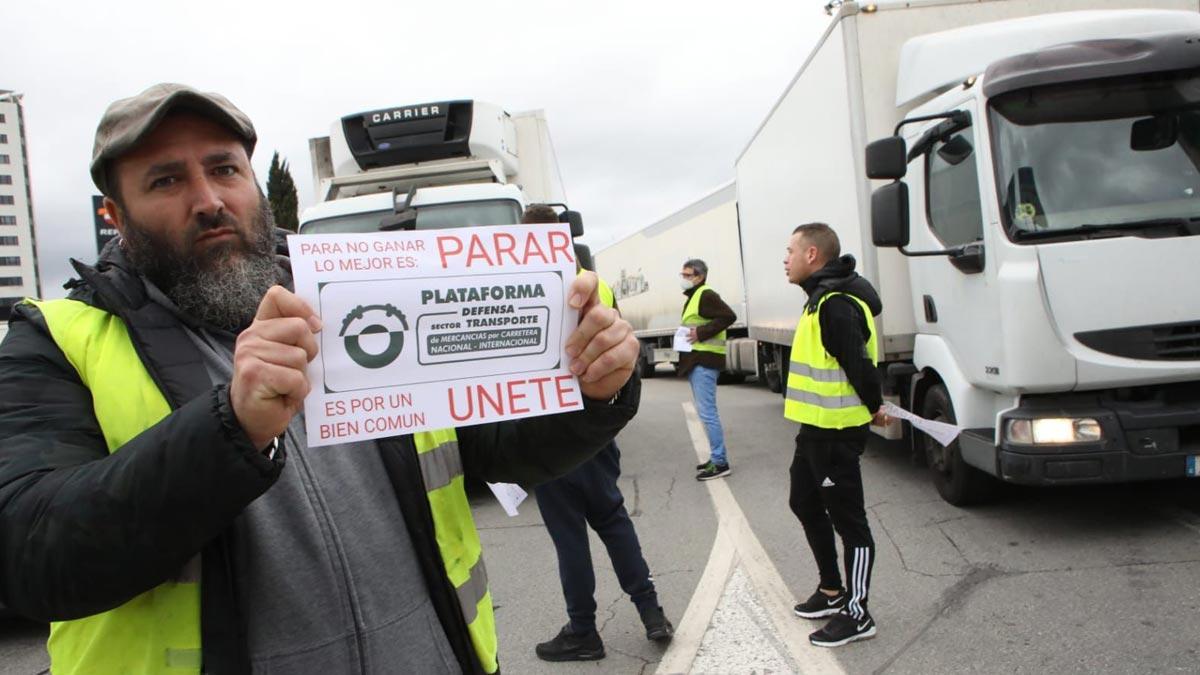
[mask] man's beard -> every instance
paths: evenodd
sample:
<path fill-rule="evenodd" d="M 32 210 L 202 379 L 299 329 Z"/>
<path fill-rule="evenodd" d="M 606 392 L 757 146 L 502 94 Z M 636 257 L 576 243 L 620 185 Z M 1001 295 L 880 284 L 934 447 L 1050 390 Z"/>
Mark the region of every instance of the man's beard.
<path fill-rule="evenodd" d="M 182 250 L 177 250 L 171 242 L 153 235 L 138 222 L 125 215 L 124 248 L 133 266 L 167 295 L 184 314 L 215 327 L 237 332 L 250 324 L 266 291 L 278 281 L 273 239 L 274 219 L 267 200 L 261 196 L 259 208 L 247 230 L 228 212 L 222 211 L 212 216 L 201 216 L 190 223 Z M 222 227 L 232 227 L 236 233 L 233 240 L 210 245 L 200 254 L 191 249 L 195 239 L 205 231 Z"/>

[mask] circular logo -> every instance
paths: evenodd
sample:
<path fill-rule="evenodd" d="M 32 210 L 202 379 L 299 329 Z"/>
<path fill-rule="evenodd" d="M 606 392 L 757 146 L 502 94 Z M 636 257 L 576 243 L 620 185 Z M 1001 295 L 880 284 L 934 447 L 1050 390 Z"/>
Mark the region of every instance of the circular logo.
<path fill-rule="evenodd" d="M 381 305 L 357 306 L 344 319 L 339 337 L 343 338 L 346 351 L 353 361 L 364 368 L 373 369 L 383 368 L 395 361 L 404 348 L 404 331 L 408 330 L 407 322 L 403 313 L 391 304 Z"/>

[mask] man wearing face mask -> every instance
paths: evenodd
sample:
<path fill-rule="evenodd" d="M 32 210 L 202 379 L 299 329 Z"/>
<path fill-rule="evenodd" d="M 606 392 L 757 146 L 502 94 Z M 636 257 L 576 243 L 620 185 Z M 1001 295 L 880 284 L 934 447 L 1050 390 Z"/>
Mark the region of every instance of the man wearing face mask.
<path fill-rule="evenodd" d="M 725 366 L 725 353 L 726 329 L 736 321 L 736 315 L 715 290 L 706 285 L 708 268 L 704 260 L 690 259 L 684 263 L 680 276 L 686 299 L 682 314 L 681 325 L 689 329 L 688 341 L 692 344 L 692 351 L 679 353 L 678 374 L 687 377 L 691 386 L 697 413 L 704 427 L 710 448 L 710 459 L 698 465 L 696 479 L 702 481 L 723 477 L 731 473 L 716 401 L 717 378 Z"/>

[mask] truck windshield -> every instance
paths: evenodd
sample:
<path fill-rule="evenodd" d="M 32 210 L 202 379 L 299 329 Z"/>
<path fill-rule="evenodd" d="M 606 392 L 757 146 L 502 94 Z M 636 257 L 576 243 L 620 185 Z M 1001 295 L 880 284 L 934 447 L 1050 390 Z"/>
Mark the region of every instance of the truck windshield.
<path fill-rule="evenodd" d="M 472 226 L 503 225 L 519 223 L 521 215 L 520 205 L 513 199 L 464 202 L 430 205 L 417 207 L 416 229 L 442 229 Z M 374 211 L 349 214 L 310 221 L 301 225 L 301 231 L 306 234 L 323 233 L 358 233 L 378 231 L 382 220 L 393 215 L 391 210 Z"/>
<path fill-rule="evenodd" d="M 1007 231 L 1015 241 L 1037 241 L 1116 236 L 1177 236 L 1200 233 L 1200 71 L 1189 71 L 1038 87 L 1001 94 L 992 101 L 990 109 L 1001 210 Z"/>

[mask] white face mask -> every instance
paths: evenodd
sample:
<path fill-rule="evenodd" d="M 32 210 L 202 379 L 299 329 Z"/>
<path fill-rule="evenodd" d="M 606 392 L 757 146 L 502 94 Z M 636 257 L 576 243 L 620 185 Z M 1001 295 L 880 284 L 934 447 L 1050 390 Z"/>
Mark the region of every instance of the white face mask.
<path fill-rule="evenodd" d="M 680 278 L 680 286 L 684 291 L 689 290 L 694 287 L 694 283 L 692 279 L 684 278 Z"/>

